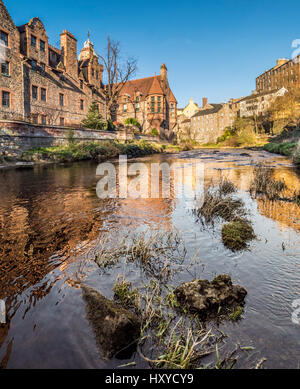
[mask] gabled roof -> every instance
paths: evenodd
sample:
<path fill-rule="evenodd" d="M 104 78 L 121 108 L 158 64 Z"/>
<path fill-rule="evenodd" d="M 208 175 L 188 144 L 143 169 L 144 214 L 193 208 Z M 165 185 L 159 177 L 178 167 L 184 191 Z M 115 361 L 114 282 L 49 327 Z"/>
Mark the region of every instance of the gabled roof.
<path fill-rule="evenodd" d="M 204 116 L 206 115 L 213 114 L 218 112 L 222 109 L 223 105 L 221 104 L 216 104 L 210 103 L 208 104 L 212 106 L 212 108 L 205 109 L 201 109 L 194 115 L 192 117 Z"/>
<path fill-rule="evenodd" d="M 171 89 L 170 90 L 170 102 L 173 102 L 177 103 L 177 101 Z"/>
<path fill-rule="evenodd" d="M 154 76 L 152 84 L 148 92 L 148 95 L 158 94 L 162 94 L 163 95 L 164 93 L 162 89 L 159 81 L 158 80 L 158 76 Z"/>

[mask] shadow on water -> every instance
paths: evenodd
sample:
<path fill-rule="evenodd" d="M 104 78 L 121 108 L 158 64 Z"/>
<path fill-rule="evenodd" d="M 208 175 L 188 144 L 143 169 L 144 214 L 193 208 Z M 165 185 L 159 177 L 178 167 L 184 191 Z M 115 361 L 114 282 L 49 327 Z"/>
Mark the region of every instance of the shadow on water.
<path fill-rule="evenodd" d="M 251 215 L 259 240 L 252 242 L 250 251 L 234 254 L 224 248 L 219 236 L 220 226 L 216 225 L 214 229 L 202 230 L 194 219 L 185 199 L 113 199 L 101 200 L 96 195 L 96 165 L 90 162 L 34 168 L 30 170 L 0 171 L 0 299 L 5 299 L 7 311 L 7 324 L 0 324 L 0 368 L 87 368 L 117 367 L 121 362 L 115 359 L 108 361 L 101 358 L 87 320 L 78 279 L 82 279 L 108 297 L 112 297 L 112 287 L 118 274 L 123 269 L 116 268 L 102 276 L 92 260 L 97 252 L 97 247 L 103 234 L 108 234 L 117 241 L 124 234 L 145 229 L 169 229 L 176 227 L 183 236 L 191 258 L 196 252 L 202 264 L 193 269 L 193 277 L 213 278 L 214 274 L 227 273 L 248 290 L 244 319 L 236 324 L 224 323 L 222 328 L 229 336 L 228 344 L 237 342 L 255 347 L 258 353 L 268 359 L 267 367 L 297 367 L 300 360 L 300 327 L 291 322 L 292 301 L 300 297 L 300 207 L 295 204 L 261 198 L 253 201 L 247 192 L 253 177 L 253 163 L 262 160 L 274 167 L 274 175 L 284 179 L 290 191 L 300 190 L 300 173 L 294 169 L 286 159 L 262 152 L 228 151 L 193 151 L 174 156 L 167 155 L 144 158 L 147 163 L 165 161 L 202 161 L 205 165 L 205 186 L 218 181 L 221 175 L 225 176 L 237 185 Z M 192 276 L 177 274 L 177 282 L 190 281 Z M 139 367 L 144 367 L 145 363 L 134 354 L 133 359 Z M 129 273 L 131 282 L 139 282 L 136 273 Z"/>

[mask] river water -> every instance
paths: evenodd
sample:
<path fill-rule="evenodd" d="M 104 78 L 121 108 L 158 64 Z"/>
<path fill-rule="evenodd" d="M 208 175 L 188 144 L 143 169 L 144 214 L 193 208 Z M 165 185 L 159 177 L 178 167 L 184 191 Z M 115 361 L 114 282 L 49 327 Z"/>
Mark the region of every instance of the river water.
<path fill-rule="evenodd" d="M 113 297 L 112 288 L 120 269 L 116 268 L 103 274 L 93 260 L 104 235 L 115 241 L 116 246 L 124 234 L 141 230 L 167 230 L 176 228 L 183 237 L 189 257 L 198 259 L 197 265 L 188 273 L 177 274 L 175 282 L 189 281 L 196 277 L 211 279 L 218 274 L 225 273 L 230 275 L 235 283 L 240 283 L 248 292 L 243 319 L 235 323 L 223 323 L 220 329 L 227 333 L 226 347 L 231 348 L 237 343 L 254 348 L 255 358 L 266 358 L 265 368 L 300 368 L 300 325 L 292 321 L 293 301 L 300 298 L 300 207 L 295 204 L 281 201 L 272 202 L 266 199 L 252 199 L 248 192 L 253 175 L 253 165 L 260 160 L 274 168 L 274 176 L 284 179 L 290 193 L 300 190 L 300 176 L 287 159 L 264 152 L 236 150 L 201 150 L 169 155 L 157 155 L 138 160 L 149 164 L 153 162 L 200 162 L 204 164 L 205 187 L 219 180 L 221 175 L 233 181 L 239 189 L 238 194 L 246 204 L 258 239 L 251 242 L 249 250 L 233 253 L 224 247 L 220 238 L 221 223 L 205 229 L 197 222 L 191 210 L 191 199 L 179 198 L 131 199 L 99 199 L 96 193 L 97 177 L 95 163 L 85 162 L 68 165 L 36 166 L 32 169 L 1 170 L 0 177 L 0 299 L 5 301 L 7 312 L 7 323 L 0 325 L 0 368 L 116 368 L 122 363 L 136 361 L 136 367 L 148 367 L 135 353 L 130 360 L 103 360 L 95 342 L 93 332 L 86 318 L 85 306 L 78 280 L 98 290 L 109 298 Z M 134 283 L 140 283 L 141 273 L 131 270 L 127 276 Z M 237 367 L 248 367 L 246 358 Z"/>

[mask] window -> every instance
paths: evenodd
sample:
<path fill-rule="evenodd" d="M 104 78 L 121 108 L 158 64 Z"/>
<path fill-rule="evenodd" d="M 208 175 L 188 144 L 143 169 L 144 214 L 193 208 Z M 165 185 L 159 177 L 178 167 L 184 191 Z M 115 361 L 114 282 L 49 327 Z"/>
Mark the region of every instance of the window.
<path fill-rule="evenodd" d="M 97 70 L 96 72 L 96 77 L 97 81 L 99 77 L 99 72 Z"/>
<path fill-rule="evenodd" d="M 59 102 L 60 106 L 64 106 L 64 95 L 63 94 L 59 94 Z"/>
<path fill-rule="evenodd" d="M 41 118 L 41 123 L 42 125 L 46 125 L 47 123 L 47 119 L 46 115 L 42 115 Z"/>
<path fill-rule="evenodd" d="M 45 52 L 45 42 L 42 40 L 40 40 L 40 50 L 41 52 Z"/>
<path fill-rule="evenodd" d="M 32 70 L 36 71 L 37 69 L 37 61 L 36 60 L 32 60 L 31 62 Z"/>
<path fill-rule="evenodd" d="M 155 113 L 155 97 L 151 97 L 151 113 Z"/>
<path fill-rule="evenodd" d="M 4 75 L 9 76 L 10 72 L 9 74 L 9 62 L 4 62 L 2 63 L 1 64 L 1 71 L 2 75 Z"/>
<path fill-rule="evenodd" d="M 7 46 L 8 46 L 8 34 L 3 31 L 2 30 L 0 36 L 1 44 Z"/>
<path fill-rule="evenodd" d="M 64 126 L 65 122 L 64 118 L 62 117 L 60 117 L 60 125 L 63 126 Z"/>
<path fill-rule="evenodd" d="M 37 40 L 35 36 L 31 35 L 31 47 L 32 47 L 36 48 L 37 44 Z"/>
<path fill-rule="evenodd" d="M 124 98 L 123 101 L 125 103 L 127 103 L 127 98 Z"/>
<path fill-rule="evenodd" d="M 45 88 L 41 88 L 41 101 L 47 102 L 46 101 L 46 89 Z"/>
<path fill-rule="evenodd" d="M 161 98 L 159 95 L 157 99 L 158 101 L 157 106 L 158 104 L 157 112 L 160 113 L 161 113 Z"/>
<path fill-rule="evenodd" d="M 32 114 L 32 123 L 37 124 L 38 124 L 38 115 L 36 114 Z"/>
<path fill-rule="evenodd" d="M 80 100 L 80 108 L 83 112 L 84 108 L 84 100 Z"/>
<path fill-rule="evenodd" d="M 38 87 L 36 86 L 32 86 L 32 98 L 33 100 L 37 100 L 38 96 Z"/>
<path fill-rule="evenodd" d="M 137 101 L 135 109 L 137 113 L 138 112 L 140 111 L 140 103 L 138 102 Z"/>
<path fill-rule="evenodd" d="M 2 107 L 9 108 L 10 106 L 10 93 L 5 91 L 2 91 Z"/>
<path fill-rule="evenodd" d="M 91 71 L 92 77 L 94 77 L 94 71 L 93 67 Z"/>
<path fill-rule="evenodd" d="M 123 107 L 123 111 L 126 112 L 127 112 L 127 104 L 124 104 Z"/>
<path fill-rule="evenodd" d="M 45 64 L 44 63 L 40 63 L 41 69 L 41 71 L 44 75 L 45 71 Z"/>
<path fill-rule="evenodd" d="M 83 89 L 83 80 L 80 80 L 80 88 Z"/>

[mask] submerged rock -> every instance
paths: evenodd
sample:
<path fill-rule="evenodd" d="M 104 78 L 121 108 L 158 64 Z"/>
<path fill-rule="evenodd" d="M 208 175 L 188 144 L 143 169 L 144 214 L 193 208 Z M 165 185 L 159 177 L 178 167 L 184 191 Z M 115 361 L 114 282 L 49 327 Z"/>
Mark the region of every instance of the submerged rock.
<path fill-rule="evenodd" d="M 82 288 L 83 298 L 85 300 L 86 304 L 87 317 L 93 329 L 97 344 L 104 357 L 110 358 L 134 343 L 138 339 L 140 331 L 140 322 L 136 315 L 125 309 L 117 305 L 112 301 L 106 298 L 97 291 L 84 285 Z"/>
<path fill-rule="evenodd" d="M 202 280 L 198 279 L 191 282 L 184 283 L 178 286 L 174 292 L 179 303 L 190 311 L 200 314 L 202 316 L 206 316 L 218 312 L 219 307 L 224 308 L 239 304 L 243 304 L 247 292 L 241 285 L 233 285 L 230 276 L 226 275 L 220 275 L 211 282 L 207 280 Z"/>

